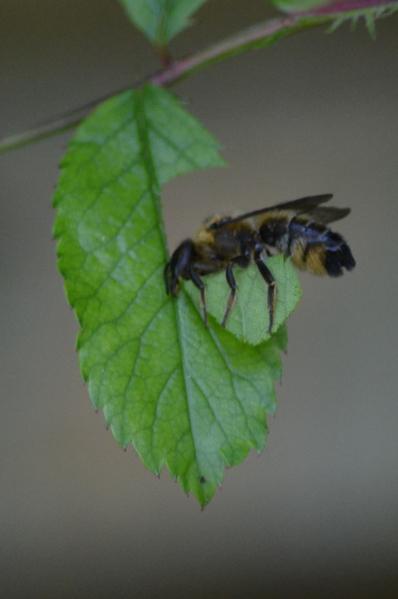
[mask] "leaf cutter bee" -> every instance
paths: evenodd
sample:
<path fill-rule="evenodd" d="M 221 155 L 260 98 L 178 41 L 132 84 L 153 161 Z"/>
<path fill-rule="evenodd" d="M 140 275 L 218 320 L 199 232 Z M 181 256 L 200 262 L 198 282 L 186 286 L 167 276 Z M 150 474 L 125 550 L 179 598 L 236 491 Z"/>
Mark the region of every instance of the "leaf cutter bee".
<path fill-rule="evenodd" d="M 350 208 L 339 208 L 322 205 L 332 198 L 332 193 L 305 197 L 232 217 L 215 216 L 205 222 L 194 239 L 186 239 L 176 249 L 165 267 L 164 274 L 167 293 L 176 296 L 179 291 L 179 279 L 191 280 L 199 290 L 204 321 L 207 325 L 207 316 L 205 286 L 202 277 L 225 270 L 227 283 L 230 291 L 222 323 L 224 327 L 236 298 L 237 286 L 233 271 L 236 266 L 244 268 L 254 261 L 268 288 L 269 332 L 272 331 L 277 292 L 275 280 L 266 263 L 266 257 L 279 253 L 291 258 L 294 265 L 298 268 L 319 275 L 339 276 L 343 274 L 343 269 L 352 270 L 355 266 L 355 261 L 348 245 L 341 235 L 331 230 L 327 225 L 350 214 Z"/>

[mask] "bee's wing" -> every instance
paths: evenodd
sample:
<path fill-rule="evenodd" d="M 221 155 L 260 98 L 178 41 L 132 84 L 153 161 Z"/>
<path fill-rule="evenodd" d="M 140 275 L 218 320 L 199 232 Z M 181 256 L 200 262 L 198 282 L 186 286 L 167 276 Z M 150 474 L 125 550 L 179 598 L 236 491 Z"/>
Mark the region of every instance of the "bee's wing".
<path fill-rule="evenodd" d="M 268 212 L 278 210 L 290 210 L 296 213 L 312 213 L 319 205 L 328 201 L 333 197 L 333 194 L 321 194 L 323 195 L 307 196 L 291 201 L 256 210 L 234 217 L 226 217 L 210 224 L 208 228 L 211 229 L 218 229 L 228 224 L 237 222 Z M 333 209 L 338 211 L 341 209 Z"/>
<path fill-rule="evenodd" d="M 347 216 L 351 212 L 351 208 L 322 207 L 322 206 L 306 212 L 304 213 L 307 215 L 317 223 L 326 224 L 339 220 Z"/>
<path fill-rule="evenodd" d="M 304 197 L 294 200 L 283 203 L 264 209 L 264 211 L 283 210 L 291 210 L 297 213 L 306 213 L 311 212 L 321 204 L 328 202 L 333 196 L 333 194 L 323 194 L 319 195 L 309 196 Z"/>

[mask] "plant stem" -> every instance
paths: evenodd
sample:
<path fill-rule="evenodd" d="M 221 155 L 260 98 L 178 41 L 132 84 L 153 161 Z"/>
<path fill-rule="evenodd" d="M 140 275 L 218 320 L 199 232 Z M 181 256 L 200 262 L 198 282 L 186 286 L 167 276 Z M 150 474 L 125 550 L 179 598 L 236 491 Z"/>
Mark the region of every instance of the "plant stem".
<path fill-rule="evenodd" d="M 150 82 L 157 85 L 166 86 L 173 84 L 187 77 L 193 73 L 210 65 L 252 50 L 257 49 L 273 44 L 278 40 L 308 28 L 318 27 L 328 22 L 331 18 L 323 15 L 314 17 L 302 16 L 291 16 L 270 20 L 250 28 L 207 49 L 184 59 L 175 62 L 168 68 L 149 78 Z"/>
<path fill-rule="evenodd" d="M 278 38 L 303 28 L 300 24 L 306 22 L 308 18 L 292 16 L 269 21 L 239 33 L 239 34 L 187 58 L 175 61 L 162 70 L 149 76 L 130 86 L 131 90 L 149 82 L 161 86 L 169 86 L 177 82 L 195 71 L 205 67 L 210 64 L 241 53 L 261 45 L 270 44 Z M 8 137 L 0 141 L 0 154 L 64 132 L 77 126 L 90 111 L 103 101 L 129 88 L 123 88 L 96 99 L 88 103 L 42 123 L 22 133 Z M 316 16 L 313 26 L 321 25 L 327 20 Z"/>
<path fill-rule="evenodd" d="M 78 125 L 88 113 L 100 103 L 111 97 L 128 89 L 137 88 L 148 82 L 160 86 L 170 86 L 197 71 L 210 65 L 249 51 L 270 45 L 282 38 L 307 29 L 321 26 L 349 13 L 350 15 L 371 8 L 379 8 L 391 6 L 398 6 L 396 0 L 342 0 L 333 4 L 313 9 L 311 13 L 299 13 L 269 20 L 243 31 L 204 50 L 183 59 L 168 63 L 169 57 L 168 53 L 164 55 L 164 68 L 160 71 L 148 76 L 129 87 L 114 91 L 77 108 L 42 123 L 20 134 L 13 135 L 0 140 L 0 154 L 19 148 L 34 142 L 60 134 Z"/>
<path fill-rule="evenodd" d="M 163 68 L 163 69 L 167 69 L 173 62 L 173 58 L 171 53 L 169 47 L 165 45 L 161 46 L 156 47 L 160 62 Z"/>

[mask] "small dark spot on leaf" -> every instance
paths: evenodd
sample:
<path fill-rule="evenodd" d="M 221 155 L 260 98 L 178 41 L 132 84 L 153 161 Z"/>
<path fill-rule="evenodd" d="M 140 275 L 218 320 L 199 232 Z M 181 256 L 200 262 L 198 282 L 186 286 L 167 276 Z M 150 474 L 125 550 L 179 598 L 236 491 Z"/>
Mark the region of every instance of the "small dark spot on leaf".
<path fill-rule="evenodd" d="M 200 483 L 200 484 L 204 484 L 208 481 L 206 479 L 202 474 L 202 477 L 201 475 L 199 479 Z"/>

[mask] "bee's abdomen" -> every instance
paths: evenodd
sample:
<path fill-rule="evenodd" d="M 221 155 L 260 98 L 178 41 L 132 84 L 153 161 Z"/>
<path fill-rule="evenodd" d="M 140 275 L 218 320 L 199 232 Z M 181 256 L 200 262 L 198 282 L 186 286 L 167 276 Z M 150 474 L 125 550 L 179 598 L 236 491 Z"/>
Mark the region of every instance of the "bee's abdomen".
<path fill-rule="evenodd" d="M 325 260 L 325 266 L 327 273 L 331 276 L 339 276 L 343 274 L 343 270 L 344 268 L 349 271 L 355 267 L 356 263 L 349 246 L 339 234 L 330 232 L 331 234 L 331 239 L 326 243 Z"/>
<path fill-rule="evenodd" d="M 300 269 L 309 271 L 313 274 L 322 275 L 327 274 L 334 277 L 342 275 L 344 269 L 351 270 L 355 267 L 355 261 L 348 245 L 341 235 L 332 231 L 325 226 L 312 223 L 306 226 L 301 226 L 300 234 L 298 236 L 296 227 L 296 233 L 291 248 L 292 262 Z"/>

